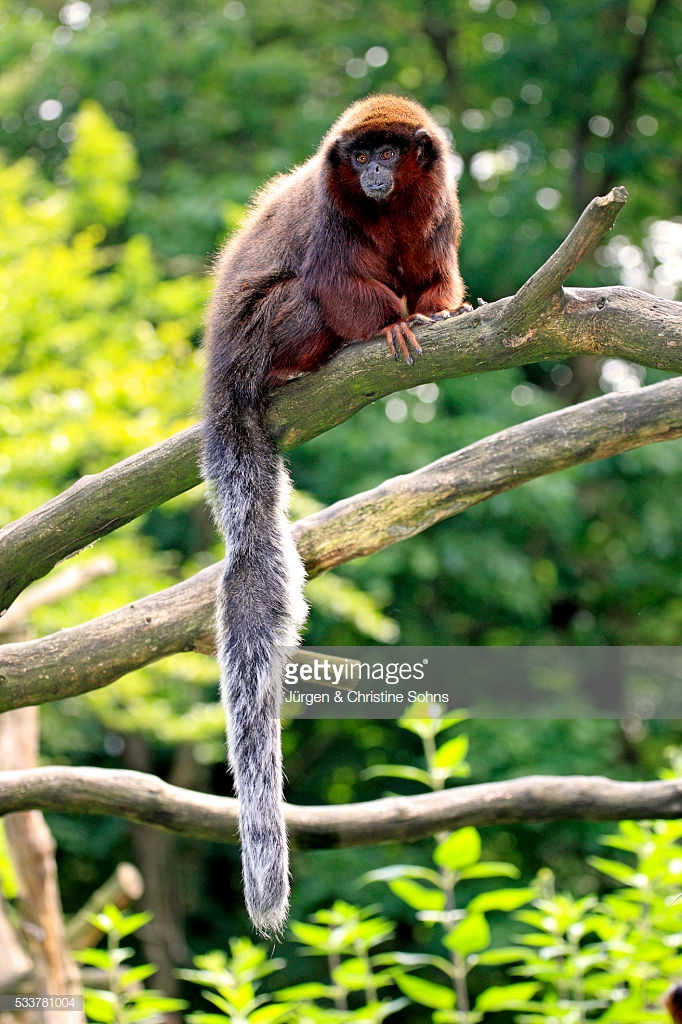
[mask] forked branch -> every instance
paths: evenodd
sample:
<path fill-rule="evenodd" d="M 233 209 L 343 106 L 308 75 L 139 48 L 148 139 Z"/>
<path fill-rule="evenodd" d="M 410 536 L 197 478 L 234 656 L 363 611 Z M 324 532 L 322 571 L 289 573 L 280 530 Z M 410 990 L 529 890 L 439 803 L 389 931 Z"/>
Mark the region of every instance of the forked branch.
<path fill-rule="evenodd" d="M 348 347 L 320 371 L 297 378 L 280 389 L 272 404 L 272 423 L 287 450 L 339 424 L 366 405 L 393 392 L 431 381 L 586 353 L 617 356 L 647 366 L 682 373 L 682 304 L 627 288 L 565 289 L 561 283 L 610 227 L 625 198 L 625 190 L 616 187 L 608 196 L 593 200 L 552 258 L 513 296 L 482 306 L 469 315 L 423 327 L 418 336 L 425 354 L 411 367 L 388 359 L 384 338 Z M 52 501 L 0 530 L 0 612 L 7 607 L 29 583 L 45 574 L 58 562 L 200 481 L 196 464 L 201 432 L 199 424 L 96 475 L 82 479 Z"/>

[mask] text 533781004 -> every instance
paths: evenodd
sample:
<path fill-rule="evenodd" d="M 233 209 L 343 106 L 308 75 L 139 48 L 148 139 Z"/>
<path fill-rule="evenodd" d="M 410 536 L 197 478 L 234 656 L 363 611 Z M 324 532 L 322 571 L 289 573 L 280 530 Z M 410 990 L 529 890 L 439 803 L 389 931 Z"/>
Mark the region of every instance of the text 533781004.
<path fill-rule="evenodd" d="M 83 997 L 74 995 L 34 995 L 0 994 L 0 1012 L 9 1012 L 21 1010 L 83 1010 Z"/>

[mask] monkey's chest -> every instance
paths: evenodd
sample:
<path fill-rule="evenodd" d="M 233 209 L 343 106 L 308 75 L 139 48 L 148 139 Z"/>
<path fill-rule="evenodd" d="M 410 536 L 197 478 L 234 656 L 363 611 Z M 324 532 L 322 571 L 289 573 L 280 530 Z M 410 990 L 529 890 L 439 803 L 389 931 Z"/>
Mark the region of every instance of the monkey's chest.
<path fill-rule="evenodd" d="M 375 244 L 367 254 L 368 275 L 378 280 L 400 296 L 405 295 L 428 276 L 428 269 L 419 254 L 424 251 L 414 244 L 414 239 L 407 240 L 400 234 L 387 244 L 385 238 L 382 245 Z"/>

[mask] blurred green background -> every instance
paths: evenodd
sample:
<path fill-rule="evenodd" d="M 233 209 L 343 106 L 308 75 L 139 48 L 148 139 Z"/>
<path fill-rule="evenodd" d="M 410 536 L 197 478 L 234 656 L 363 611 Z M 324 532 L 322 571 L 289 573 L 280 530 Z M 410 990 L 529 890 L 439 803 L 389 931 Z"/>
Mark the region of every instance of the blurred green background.
<path fill-rule="evenodd" d="M 675 300 L 682 284 L 682 3 L 678 0 L 448 0 L 379 2 L 351 0 L 293 0 L 27 3 L 0 2 L 0 525 L 32 509 L 85 473 L 97 471 L 193 422 L 200 416 L 202 318 L 212 255 L 239 221 L 250 193 L 270 176 L 306 158 L 346 104 L 374 90 L 399 91 L 424 103 L 452 135 L 459 158 L 464 231 L 460 260 L 471 298 L 489 301 L 515 291 L 561 241 L 591 197 L 623 183 L 631 195 L 613 233 L 572 281 L 584 285 L 625 283 Z M 679 440 L 552 476 L 496 498 L 416 538 L 311 583 L 307 640 L 314 644 L 679 645 L 682 634 L 682 444 Z M 579 358 L 426 386 L 380 402 L 290 456 L 298 514 L 419 466 L 510 424 L 604 391 L 636 388 L 664 376 L 617 359 Z M 221 712 L 215 703 L 215 666 L 206 658 L 181 656 L 125 678 L 102 692 L 43 709 L 43 756 L 50 761 L 144 768 L 180 784 L 228 793 Z M 148 952 L 170 979 L 170 967 L 244 929 L 237 851 L 172 839 L 114 821 L 54 818 L 65 907 L 73 912 L 123 855 L 142 864 L 157 924 L 148 930 Z M 78 556 L 80 565 L 105 555 L 107 572 L 78 593 L 36 611 L 26 635 L 36 635 L 101 614 L 189 575 L 221 554 L 200 490 L 177 499 Z M 666 747 L 681 740 L 679 722 L 470 722 L 473 781 L 540 772 L 602 772 L 621 777 L 654 778 Z M 339 802 L 381 795 L 386 784 L 358 779 L 366 765 L 418 756 L 405 734 L 384 723 L 289 723 L 284 739 L 290 801 Z M 486 830 L 487 853 L 519 862 L 528 877 L 544 862 L 578 893 L 597 883 L 583 863 L 599 826 L 567 825 Z M 394 848 L 296 857 L 294 914 L 304 915 L 339 893 L 367 866 L 398 858 Z"/>

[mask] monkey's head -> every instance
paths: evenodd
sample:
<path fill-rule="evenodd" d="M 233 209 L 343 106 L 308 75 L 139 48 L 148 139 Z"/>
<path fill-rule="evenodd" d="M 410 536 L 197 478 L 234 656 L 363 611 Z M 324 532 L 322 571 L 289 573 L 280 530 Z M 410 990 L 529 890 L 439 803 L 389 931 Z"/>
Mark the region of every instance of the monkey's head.
<path fill-rule="evenodd" d="M 394 194 L 411 192 L 424 186 L 426 176 L 436 172 L 436 165 L 443 162 L 447 144 L 441 131 L 424 108 L 410 100 L 388 95 L 370 97 L 351 106 L 333 127 L 323 145 L 328 171 L 328 184 L 338 199 L 352 200 L 353 196 L 362 201 L 369 199 L 381 204 Z"/>

